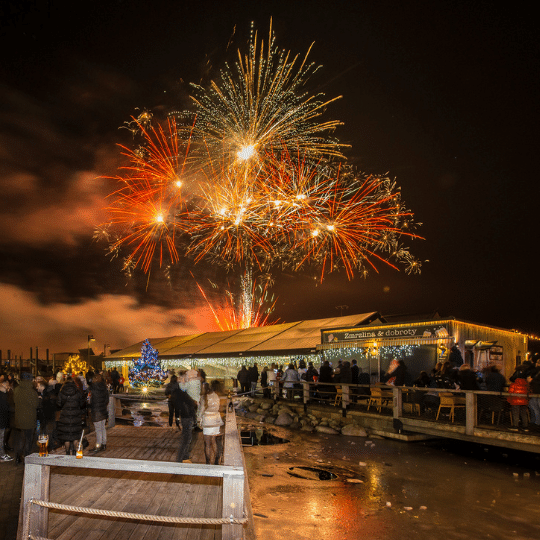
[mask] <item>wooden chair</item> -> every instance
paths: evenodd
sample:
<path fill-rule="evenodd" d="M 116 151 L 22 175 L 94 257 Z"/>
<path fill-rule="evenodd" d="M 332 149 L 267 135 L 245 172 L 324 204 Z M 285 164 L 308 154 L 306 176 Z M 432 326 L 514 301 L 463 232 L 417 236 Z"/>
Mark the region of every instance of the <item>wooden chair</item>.
<path fill-rule="evenodd" d="M 370 406 L 373 404 L 375 405 L 378 412 L 381 412 L 383 405 L 389 403 L 393 398 L 382 392 L 384 391 L 380 387 L 371 387 L 371 394 L 368 401 L 367 411 L 369 411 Z"/>
<path fill-rule="evenodd" d="M 440 403 L 436 417 L 436 421 L 437 421 L 442 408 L 449 408 L 450 410 L 449 416 L 452 423 L 454 422 L 455 416 L 455 408 L 461 408 L 465 409 L 466 405 L 463 397 L 455 396 L 454 394 L 450 393 L 441 392 L 439 395 L 440 399 Z"/>

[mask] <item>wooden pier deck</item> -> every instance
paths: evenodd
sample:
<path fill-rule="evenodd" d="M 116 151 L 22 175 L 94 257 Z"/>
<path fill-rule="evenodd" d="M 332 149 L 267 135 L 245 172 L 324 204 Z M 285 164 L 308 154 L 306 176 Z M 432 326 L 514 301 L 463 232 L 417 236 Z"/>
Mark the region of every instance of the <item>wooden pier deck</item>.
<path fill-rule="evenodd" d="M 51 457 L 50 478 L 48 489 L 50 502 L 75 506 L 161 516 L 188 517 L 222 517 L 224 478 L 208 475 L 192 475 L 144 472 L 144 468 L 140 471 L 115 470 L 114 459 L 174 463 L 179 442 L 180 431 L 161 427 L 139 427 L 116 425 L 107 432 L 107 450 L 96 455 L 94 459 L 109 458 L 114 460 L 103 459 L 104 467 L 100 469 L 63 466 L 55 467 Z M 171 524 L 129 520 L 124 518 L 84 515 L 48 508 L 47 538 L 54 540 L 66 540 L 76 538 L 88 540 L 222 540 L 222 525 Z M 202 433 L 194 433 L 191 456 L 193 464 L 205 464 Z M 92 432 L 88 437 L 90 444 L 83 459 L 93 457 L 89 450 L 95 446 L 95 437 Z M 197 465 L 178 464 L 179 467 L 194 469 Z M 52 453 L 58 456 L 65 454 L 62 448 Z M 75 461 L 82 465 L 82 460 L 71 459 Z M 23 529 L 19 526 L 19 539 Z M 31 511 L 39 513 L 39 508 Z"/>

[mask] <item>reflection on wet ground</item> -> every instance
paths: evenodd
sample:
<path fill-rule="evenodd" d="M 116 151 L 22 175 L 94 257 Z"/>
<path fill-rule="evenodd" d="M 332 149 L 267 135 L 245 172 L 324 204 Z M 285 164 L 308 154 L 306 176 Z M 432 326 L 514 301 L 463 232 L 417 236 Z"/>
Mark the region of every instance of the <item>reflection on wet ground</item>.
<path fill-rule="evenodd" d="M 168 405 L 166 400 L 155 401 L 157 400 L 148 401 L 127 399 L 120 399 L 122 410 L 122 415 L 116 417 L 115 421 L 120 424 L 128 424 L 136 427 L 145 426 L 152 426 L 157 427 L 166 426 L 168 422 Z"/>
<path fill-rule="evenodd" d="M 272 445 L 288 443 L 289 441 L 286 439 L 273 435 L 263 428 L 258 427 L 250 430 L 241 430 L 240 433 L 242 446 Z"/>
<path fill-rule="evenodd" d="M 316 479 L 319 480 L 332 480 L 338 478 L 337 475 L 327 470 L 311 467 L 289 467 L 288 474 L 297 478 L 312 480 Z"/>
<path fill-rule="evenodd" d="M 441 536 L 446 540 L 507 539 L 529 540 L 540 537 L 540 456 L 488 446 L 441 439 L 415 443 L 406 443 L 378 438 L 361 438 L 299 432 L 272 426 L 268 430 L 275 436 L 290 439 L 288 445 L 244 447 L 244 453 L 248 470 L 255 529 L 258 539 L 283 540 L 298 539 L 345 540 L 362 538 L 392 540 L 402 539 L 429 540 Z M 309 473 L 316 482 L 292 476 L 290 471 L 306 475 L 308 469 L 319 469 L 333 473 L 338 477 L 330 482 L 319 481 L 313 471 Z M 241 419 L 243 430 L 252 429 L 248 421 Z"/>

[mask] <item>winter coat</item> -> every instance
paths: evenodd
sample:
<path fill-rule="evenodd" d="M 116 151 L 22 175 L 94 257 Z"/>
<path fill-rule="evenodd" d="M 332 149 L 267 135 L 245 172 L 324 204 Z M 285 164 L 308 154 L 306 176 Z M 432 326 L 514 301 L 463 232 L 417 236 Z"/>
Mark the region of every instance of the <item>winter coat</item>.
<path fill-rule="evenodd" d="M 525 405 L 527 407 L 529 400 L 527 395 L 530 391 L 529 386 L 526 380 L 521 378 L 517 378 L 510 386 L 508 392 L 516 395 L 507 397 L 508 403 L 513 406 Z"/>
<path fill-rule="evenodd" d="M 197 403 L 190 397 L 188 393 L 179 388 L 174 390 L 171 397 L 171 400 L 174 405 L 175 409 L 179 412 L 181 418 L 186 419 L 190 418 L 195 419 L 197 410 Z"/>
<path fill-rule="evenodd" d="M 170 382 L 166 384 L 164 393 L 169 399 L 170 401 L 173 391 L 180 388 L 179 383 L 177 382 Z"/>
<path fill-rule="evenodd" d="M 348 384 L 352 383 L 352 371 L 349 362 L 344 362 L 340 370 L 340 383 L 344 384 Z"/>
<path fill-rule="evenodd" d="M 78 440 L 81 436 L 82 432 L 82 419 L 83 411 L 86 405 L 86 401 L 83 394 L 72 379 L 68 379 L 61 388 L 57 402 L 57 404 L 60 409 L 60 415 L 57 424 L 57 437 L 62 442 Z"/>
<path fill-rule="evenodd" d="M 18 429 L 32 429 L 36 427 L 37 421 L 37 410 L 39 403 L 39 398 L 37 393 L 33 386 L 32 380 L 22 380 L 18 386 L 13 391 L 13 395 L 15 406 L 14 427 Z"/>
<path fill-rule="evenodd" d="M 108 418 L 108 413 L 109 393 L 107 387 L 103 381 L 92 383 L 90 387 L 90 400 L 91 416 L 92 422 L 98 422 Z"/>
<path fill-rule="evenodd" d="M 3 391 L 3 386 L 0 390 L 0 429 L 5 429 L 9 427 L 10 413 L 10 408 L 8 400 L 8 396 L 7 392 Z M 0 452 L 4 451 L 0 448 Z"/>
<path fill-rule="evenodd" d="M 295 383 L 299 382 L 300 378 L 297 371 L 296 370 L 292 368 L 288 368 L 285 372 L 283 377 L 281 380 L 284 382 L 283 387 L 286 388 L 293 388 Z"/>
<path fill-rule="evenodd" d="M 249 382 L 253 383 L 253 382 L 257 383 L 259 376 L 258 368 L 255 366 L 251 366 L 248 370 L 248 372 Z"/>
<path fill-rule="evenodd" d="M 462 370 L 458 371 L 457 379 L 461 390 L 479 390 L 478 382 L 475 374 L 471 369 Z"/>
<path fill-rule="evenodd" d="M 240 384 L 246 384 L 250 382 L 250 376 L 248 370 L 243 366 L 237 375 L 237 379 Z"/>

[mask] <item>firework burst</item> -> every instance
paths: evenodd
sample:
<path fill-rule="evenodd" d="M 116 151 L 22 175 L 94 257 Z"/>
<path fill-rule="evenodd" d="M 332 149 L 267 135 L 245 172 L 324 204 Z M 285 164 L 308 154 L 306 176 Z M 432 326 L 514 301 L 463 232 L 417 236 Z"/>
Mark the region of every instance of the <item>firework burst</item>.
<path fill-rule="evenodd" d="M 343 157 L 341 150 L 344 146 L 329 136 L 342 122 L 335 120 L 322 120 L 321 117 L 329 105 L 341 97 L 326 99 L 324 94 L 310 94 L 306 87 L 308 80 L 322 67 L 308 61 L 311 47 L 303 58 L 277 47 L 271 24 L 267 43 L 259 39 L 252 25 L 247 55 L 238 50 L 237 59 L 231 67 L 226 64 L 218 79 L 212 81 L 208 87 L 192 84 L 196 118 L 193 132 L 189 130 L 202 145 L 204 158 L 226 155 L 229 160 L 240 164 L 266 158 L 273 151 L 298 152 L 313 159 L 322 156 Z"/>
<path fill-rule="evenodd" d="M 365 276 L 380 261 L 392 266 L 403 265 L 407 272 L 418 272 L 421 266 L 401 241 L 416 238 L 412 213 L 404 206 L 397 184 L 388 177 L 360 174 L 342 161 L 340 144 L 329 135 L 341 122 L 320 120 L 322 113 L 333 100 L 310 94 L 305 87 L 307 80 L 319 68 L 306 60 L 310 51 L 301 59 L 277 48 L 270 28 L 268 44 L 259 41 L 253 28 L 247 55 L 240 52 L 232 70 L 227 65 L 218 79 L 206 89 L 196 85 L 193 99 L 196 110 L 191 125 L 179 124 L 171 117 L 161 126 L 147 110 L 126 125 L 134 135 L 134 148 L 120 147 L 129 162 L 118 175 L 119 188 L 110 196 L 110 222 L 102 228 L 111 239 L 111 252 L 130 251 L 125 260 L 125 269 L 130 271 L 139 266 L 146 272 L 150 271 L 153 261 L 175 263 L 182 257 L 222 265 L 243 275 L 242 302 L 233 302 L 231 294 L 225 312 L 214 310 L 214 316 L 222 327 L 260 324 L 266 321 L 253 307 L 255 298 L 268 292 L 253 287 L 253 272 L 266 273 L 277 267 L 297 271 L 315 267 L 323 280 L 326 273 L 344 269 L 349 279 L 358 274 Z"/>

